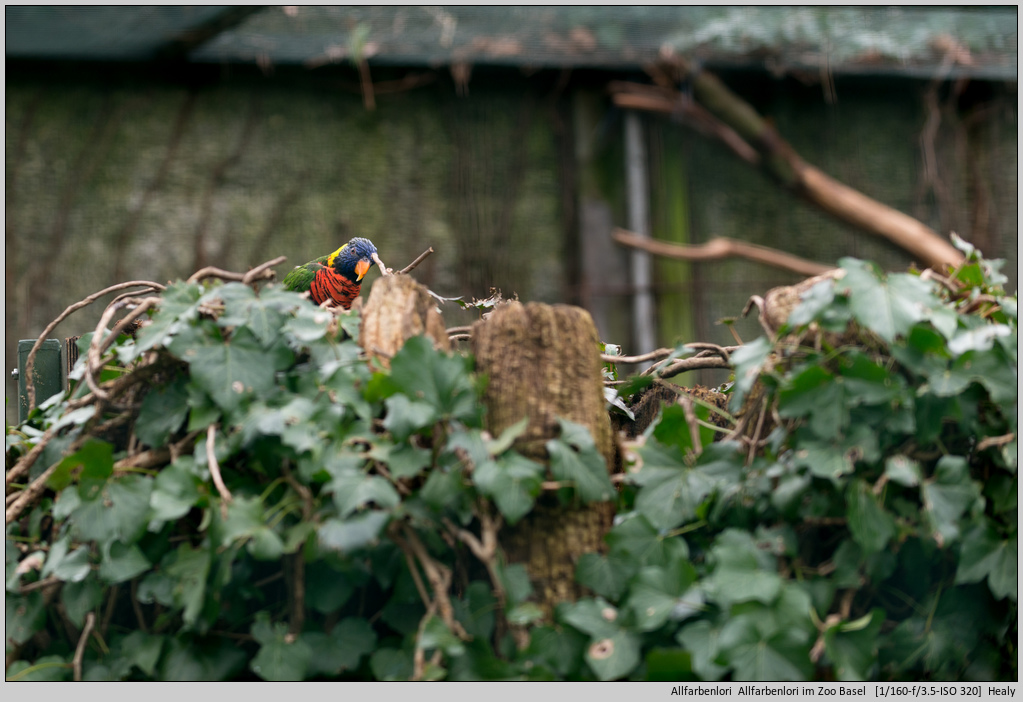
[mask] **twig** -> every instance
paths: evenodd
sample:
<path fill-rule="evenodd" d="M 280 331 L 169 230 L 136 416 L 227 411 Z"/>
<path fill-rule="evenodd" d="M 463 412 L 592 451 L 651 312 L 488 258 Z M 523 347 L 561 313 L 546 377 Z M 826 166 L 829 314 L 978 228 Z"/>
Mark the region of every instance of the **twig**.
<path fill-rule="evenodd" d="M 227 506 L 233 501 L 233 497 L 224 482 L 220 470 L 219 464 L 215 455 L 215 448 L 216 424 L 211 424 L 207 431 L 206 455 L 209 469 L 216 488 L 222 499 L 220 509 L 222 517 L 226 520 L 227 516 Z"/>
<path fill-rule="evenodd" d="M 5 480 L 5 485 L 8 487 L 23 476 L 27 474 L 31 467 L 53 437 L 53 428 L 46 430 L 29 452 L 24 456 L 6 473 Z"/>
<path fill-rule="evenodd" d="M 307 521 L 311 520 L 314 509 L 313 496 L 309 488 L 297 481 L 284 462 L 281 465 L 283 475 L 285 480 L 295 491 L 299 495 L 303 502 L 303 519 Z"/>
<path fill-rule="evenodd" d="M 987 437 L 978 442 L 977 446 L 977 450 L 980 451 L 996 446 L 1001 446 L 1009 443 L 1016 438 L 1016 432 L 1011 432 L 1001 436 Z"/>
<path fill-rule="evenodd" d="M 79 683 L 82 679 L 82 661 L 86 643 L 92 631 L 95 624 L 95 614 L 91 611 L 87 613 L 83 629 L 78 642 L 72 663 L 73 671 L 73 680 Z"/>
<path fill-rule="evenodd" d="M 106 607 L 99 631 L 101 638 L 105 638 L 107 634 L 113 615 L 117 598 L 119 593 L 120 585 L 115 584 L 110 588 Z"/>
<path fill-rule="evenodd" d="M 32 591 L 45 588 L 49 586 L 61 583 L 61 579 L 55 576 L 50 576 L 50 577 L 19 587 L 19 594 L 25 594 Z"/>
<path fill-rule="evenodd" d="M 459 326 L 451 327 L 446 329 L 446 333 L 450 336 L 456 334 L 466 334 L 471 332 L 472 326 L 471 325 L 467 326 Z"/>
<path fill-rule="evenodd" d="M 407 486 L 395 479 L 385 465 L 379 461 L 374 461 L 374 467 L 378 473 L 390 483 L 402 494 L 407 496 L 411 494 L 410 490 Z"/>
<path fill-rule="evenodd" d="M 425 628 L 430 619 L 436 614 L 436 601 L 429 601 L 426 611 L 419 624 L 415 644 L 413 673 L 409 681 L 419 681 L 423 679 L 425 668 L 425 651 L 421 644 L 422 639 L 425 632 Z"/>
<path fill-rule="evenodd" d="M 149 632 L 145 619 L 144 614 L 141 608 L 141 604 L 137 598 L 138 578 L 134 578 L 131 580 L 130 591 L 130 597 L 133 609 L 140 629 L 143 633 L 148 634 Z"/>
<path fill-rule="evenodd" d="M 406 274 L 418 266 L 425 258 L 434 253 L 434 249 L 430 247 L 403 269 L 398 274 Z"/>
<path fill-rule="evenodd" d="M 682 373 L 694 370 L 707 369 L 730 369 L 731 365 L 722 358 L 710 356 L 712 357 L 694 357 L 686 359 L 677 359 L 673 361 L 662 370 L 658 375 L 662 378 L 669 378 Z M 645 371 L 644 375 L 649 373 Z"/>
<path fill-rule="evenodd" d="M 686 344 L 686 346 L 696 349 L 701 349 L 705 351 L 712 351 L 716 353 L 726 361 L 730 361 L 730 353 L 740 348 L 739 346 L 723 347 L 712 343 L 704 342 L 691 342 Z M 703 353 L 697 355 L 697 357 L 705 357 Z"/>
<path fill-rule="evenodd" d="M 456 527 L 449 519 L 444 518 L 443 522 L 450 532 L 469 547 L 470 551 L 484 564 L 491 578 L 494 594 L 499 604 L 503 608 L 505 601 L 505 592 L 496 568 L 497 542 L 497 535 L 501 527 L 502 520 L 499 514 L 496 518 L 491 517 L 488 512 L 478 509 L 477 513 L 481 526 L 481 538 L 477 538 L 472 532 Z"/>
<path fill-rule="evenodd" d="M 56 326 L 71 314 L 80 309 L 91 304 L 101 297 L 112 292 L 132 287 L 147 287 L 153 290 L 164 291 L 166 286 L 150 281 L 131 281 L 107 287 L 90 295 L 78 302 L 71 305 L 62 312 L 57 318 L 50 322 L 37 339 L 26 359 L 24 371 L 27 378 L 31 379 L 36 353 L 46 339 Z M 34 383 L 27 381 L 28 395 L 28 408 L 30 412 L 35 406 L 35 390 Z"/>
<path fill-rule="evenodd" d="M 144 451 L 128 457 L 121 459 L 114 463 L 113 467 L 115 471 L 123 471 L 135 468 L 138 469 L 147 469 L 167 463 L 171 457 L 170 449 L 166 447 Z"/>
<path fill-rule="evenodd" d="M 61 460 L 58 460 L 41 474 L 22 491 L 18 499 L 9 507 L 5 511 L 6 520 L 5 524 L 9 524 L 21 515 L 25 508 L 32 503 L 41 495 L 45 488 L 47 480 L 54 474 L 57 468 L 61 464 Z"/>
<path fill-rule="evenodd" d="M 694 455 L 699 456 L 702 452 L 702 444 L 699 433 L 699 425 L 695 413 L 692 399 L 685 392 L 678 395 L 676 402 L 682 407 L 690 435 L 690 439 L 693 446 Z"/>
<path fill-rule="evenodd" d="M 304 560 L 304 555 L 300 547 L 297 552 L 289 556 L 293 560 L 292 567 L 292 590 L 291 617 L 286 642 L 290 643 L 301 633 L 304 622 L 305 585 Z"/>
<path fill-rule="evenodd" d="M 435 561 L 431 556 L 414 531 L 407 525 L 402 525 L 404 538 L 419 562 L 433 590 L 434 598 L 442 620 L 453 633 L 463 640 L 467 640 L 471 638 L 454 616 L 448 593 L 451 580 L 451 571 L 445 566 Z M 392 537 L 396 535 L 396 528 L 392 533 Z"/>
<path fill-rule="evenodd" d="M 753 460 L 768 408 L 768 401 L 764 399 L 753 436 L 751 439 L 747 457 L 747 465 L 752 465 Z"/>
<path fill-rule="evenodd" d="M 257 266 L 243 275 L 241 282 L 245 284 L 250 284 L 254 281 L 260 278 L 269 278 L 274 276 L 273 271 L 269 271 L 269 269 L 286 261 L 286 256 L 279 256 L 271 260 Z"/>
<path fill-rule="evenodd" d="M 674 349 L 661 348 L 644 354 L 633 356 L 626 356 L 606 354 L 600 354 L 601 361 L 608 363 L 621 363 L 625 364 L 632 363 L 639 363 L 655 359 L 661 359 L 671 354 Z"/>
<path fill-rule="evenodd" d="M 249 284 L 254 280 L 260 277 L 273 277 L 274 273 L 268 269 L 287 260 L 283 255 L 259 265 L 245 273 L 227 271 L 214 266 L 207 266 L 195 272 L 186 280 L 191 284 L 212 277 L 216 277 L 224 280 Z"/>
<path fill-rule="evenodd" d="M 387 268 L 381 259 L 378 253 L 375 252 L 370 255 L 372 260 L 377 264 L 383 276 L 388 276 L 393 274 L 391 269 Z"/>

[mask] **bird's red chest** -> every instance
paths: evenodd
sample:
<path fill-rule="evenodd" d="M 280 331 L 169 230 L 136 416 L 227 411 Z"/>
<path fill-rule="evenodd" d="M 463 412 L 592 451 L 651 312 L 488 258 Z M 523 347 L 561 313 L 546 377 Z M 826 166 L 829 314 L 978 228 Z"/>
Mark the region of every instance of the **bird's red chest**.
<path fill-rule="evenodd" d="M 317 271 L 310 287 L 311 297 L 316 304 L 322 304 L 325 300 L 330 299 L 344 309 L 349 310 L 355 298 L 360 294 L 361 283 L 354 283 L 341 275 L 331 268 L 324 268 Z"/>

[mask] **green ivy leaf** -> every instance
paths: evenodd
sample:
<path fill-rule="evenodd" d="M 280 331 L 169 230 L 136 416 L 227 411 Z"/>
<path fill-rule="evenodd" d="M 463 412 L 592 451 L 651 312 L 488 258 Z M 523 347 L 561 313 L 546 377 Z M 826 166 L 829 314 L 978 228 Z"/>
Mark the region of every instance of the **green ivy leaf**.
<path fill-rule="evenodd" d="M 432 458 L 430 450 L 418 448 L 408 443 L 390 444 L 381 442 L 375 443 L 369 452 L 369 456 L 386 464 L 394 478 L 411 478 L 417 475 L 424 469 L 430 466 Z"/>
<path fill-rule="evenodd" d="M 827 653 L 833 664 L 836 678 L 841 681 L 861 681 L 870 679 L 877 665 L 878 655 L 878 634 L 885 619 L 884 611 L 876 608 L 858 622 L 839 624 L 826 629 L 824 638 Z"/>
<path fill-rule="evenodd" d="M 387 412 L 384 418 L 384 428 L 391 433 L 395 440 L 399 442 L 406 441 L 411 434 L 424 428 L 430 427 L 440 418 L 433 406 L 428 403 L 410 400 L 406 395 L 398 394 L 386 399 L 385 404 Z"/>
<path fill-rule="evenodd" d="M 191 382 L 203 390 L 224 410 L 229 412 L 236 411 L 243 401 L 253 395 L 263 396 L 273 387 L 275 372 L 279 366 L 274 354 L 263 349 L 251 333 L 245 333 L 242 327 L 228 343 L 193 347 L 184 360 L 189 362 L 191 373 Z"/>
<path fill-rule="evenodd" d="M 5 598 L 5 626 L 6 646 L 8 651 L 26 642 L 38 631 L 44 627 L 46 618 L 45 605 L 41 593 L 37 590 L 24 595 L 8 593 Z"/>
<path fill-rule="evenodd" d="M 716 540 L 711 552 L 716 564 L 713 573 L 703 581 L 706 591 L 725 606 L 732 603 L 753 600 L 767 604 L 772 603 L 781 594 L 782 580 L 776 571 L 775 558 L 764 550 L 758 549 L 749 533 L 735 529 L 726 529 Z"/>
<path fill-rule="evenodd" d="M 411 678 L 413 671 L 413 662 L 411 653 L 390 648 L 381 648 L 374 652 L 370 659 L 370 667 L 375 678 L 380 681 L 406 681 Z"/>
<path fill-rule="evenodd" d="M 846 491 L 847 517 L 850 530 L 854 538 L 868 554 L 882 550 L 896 533 L 894 518 L 883 508 L 869 486 L 863 480 L 854 480 L 849 485 Z"/>
<path fill-rule="evenodd" d="M 302 638 L 309 646 L 312 652 L 308 664 L 307 677 L 322 675 L 334 676 L 344 671 L 353 671 L 357 669 L 362 658 L 372 653 L 377 641 L 377 635 L 365 618 L 348 617 L 340 621 L 329 634 L 321 632 L 304 632 Z"/>
<path fill-rule="evenodd" d="M 534 591 L 528 573 L 522 564 L 499 564 L 496 569 L 507 598 L 506 606 L 512 607 L 526 600 Z"/>
<path fill-rule="evenodd" d="M 101 487 L 93 486 L 86 495 L 81 495 L 81 501 L 71 514 L 74 532 L 80 540 L 106 543 L 113 538 L 127 544 L 133 543 L 143 534 L 152 515 L 149 506 L 150 496 L 154 482 L 152 478 L 136 475 L 124 475 L 110 480 Z M 79 492 L 86 489 L 86 485 L 79 485 Z"/>
<path fill-rule="evenodd" d="M 332 479 L 327 485 L 325 490 L 333 494 L 334 502 L 340 517 L 344 518 L 368 504 L 372 503 L 382 508 L 387 509 L 396 506 L 401 500 L 400 496 L 395 488 L 381 476 L 368 476 L 360 473 L 358 474 L 340 475 Z"/>
<path fill-rule="evenodd" d="M 629 578 L 634 571 L 622 557 L 616 554 L 606 556 L 595 553 L 586 553 L 579 557 L 576 567 L 576 581 L 582 585 L 592 590 L 597 594 L 615 601 L 624 592 Z"/>
<path fill-rule="evenodd" d="M 640 640 L 633 634 L 626 631 L 620 630 L 608 637 L 591 641 L 585 656 L 586 662 L 601 681 L 615 680 L 624 677 L 634 670 L 640 664 Z"/>
<path fill-rule="evenodd" d="M 634 512 L 613 527 L 605 537 L 611 552 L 621 557 L 627 563 L 629 568 L 634 571 L 640 567 L 649 565 L 664 566 L 680 559 L 688 558 L 688 546 L 681 536 L 666 537 L 651 525 L 648 519 L 642 515 Z"/>
<path fill-rule="evenodd" d="M 737 451 L 737 444 L 729 441 L 708 445 L 692 466 L 685 465 L 677 454 L 666 450 L 655 442 L 649 440 L 639 450 L 644 466 L 632 479 L 642 487 L 636 499 L 636 510 L 646 517 L 655 528 L 671 529 L 696 518 L 699 506 L 714 492 L 738 482 L 742 468 L 742 458 Z"/>
<path fill-rule="evenodd" d="M 199 490 L 200 479 L 185 469 L 181 464 L 176 462 L 162 469 L 156 477 L 150 499 L 150 506 L 156 519 L 166 521 L 173 521 L 187 514 L 194 505 L 198 504 L 202 496 Z"/>
<path fill-rule="evenodd" d="M 600 502 L 609 500 L 616 494 L 607 472 L 607 465 L 604 458 L 592 445 L 583 449 L 576 451 L 562 439 L 551 439 L 545 443 L 550 459 L 550 470 L 555 480 L 571 482 L 583 502 Z"/>
<path fill-rule="evenodd" d="M 1008 597 L 1013 602 L 1017 601 L 1018 579 L 1018 541 L 1015 535 L 1006 539 L 1000 538 L 998 534 L 992 527 L 990 521 L 986 520 L 983 524 L 974 527 L 964 535 L 960 551 L 960 558 L 955 580 L 956 584 L 978 582 L 986 578 L 991 591 L 998 600 Z"/>
<path fill-rule="evenodd" d="M 619 611 L 602 598 L 584 599 L 574 603 L 568 602 L 559 603 L 556 607 L 557 620 L 570 625 L 596 639 L 601 639 L 611 637 L 621 629 L 618 623 Z"/>
<path fill-rule="evenodd" d="M 102 556 L 99 571 L 100 577 L 107 582 L 113 584 L 129 580 L 144 572 L 150 568 L 151 564 L 135 544 L 125 544 L 118 541 L 101 543 L 101 552 Z"/>
<path fill-rule="evenodd" d="M 162 292 L 159 310 L 152 315 L 151 323 L 143 328 L 138 334 L 136 346 L 139 353 L 158 346 L 166 346 L 174 334 L 187 327 L 189 323 L 198 317 L 199 300 L 202 293 L 198 284 L 179 281 L 168 285 L 166 290 Z"/>
<path fill-rule="evenodd" d="M 447 355 L 434 349 L 431 341 L 426 335 L 410 338 L 391 360 L 391 379 L 410 399 L 422 402 L 434 408 L 439 414 L 458 419 L 463 419 L 475 416 L 478 410 L 475 391 L 466 367 L 466 361 L 460 357 Z"/>
<path fill-rule="evenodd" d="M 182 425 L 188 412 L 188 394 L 186 389 L 187 379 L 183 376 L 179 376 L 166 386 L 152 389 L 144 398 L 136 420 L 134 429 L 137 437 L 143 444 L 154 447 L 162 446 Z"/>
<path fill-rule="evenodd" d="M 953 312 L 951 319 L 943 311 L 943 303 L 934 293 L 932 284 L 916 276 L 905 274 L 891 274 L 886 278 L 877 271 L 876 265 L 850 258 L 843 258 L 838 262 L 847 274 L 836 284 L 838 288 L 846 290 L 849 297 L 849 305 L 855 319 L 862 325 L 890 343 L 898 336 L 906 336 L 916 322 L 928 319 L 947 337 L 954 332 L 956 320 Z"/>
<path fill-rule="evenodd" d="M 209 548 L 203 547 L 195 549 L 186 543 L 179 546 L 172 561 L 166 568 L 166 573 L 173 581 L 173 596 L 175 604 L 183 608 L 183 619 L 186 627 L 193 627 L 204 603 L 208 576 L 211 563 L 211 554 Z"/>
<path fill-rule="evenodd" d="M 248 655 L 246 651 L 238 647 L 237 642 L 224 638 L 215 638 L 212 642 L 202 639 L 194 639 L 188 635 L 169 638 L 166 643 L 166 651 L 160 662 L 159 679 L 169 681 L 217 681 L 230 679 L 244 668 Z"/>
<path fill-rule="evenodd" d="M 722 628 L 718 642 L 723 658 L 732 669 L 734 679 L 745 681 L 784 681 L 807 680 L 814 669 L 809 657 L 809 648 L 784 631 L 765 636 L 749 617 L 738 616 L 730 619 Z"/>
<path fill-rule="evenodd" d="M 658 629 L 669 620 L 680 621 L 699 614 L 703 607 L 703 597 L 700 591 L 688 587 L 696 577 L 692 567 L 680 562 L 677 567 L 667 569 L 654 566 L 643 568 L 636 576 L 631 584 L 625 608 L 633 613 L 636 621 L 636 628 L 640 631 L 652 631 Z"/>
<path fill-rule="evenodd" d="M 919 464 L 914 460 L 900 454 L 886 458 L 885 467 L 885 473 L 892 481 L 907 487 L 912 487 L 919 484 L 921 477 Z"/>
<path fill-rule="evenodd" d="M 516 453 L 510 453 L 495 460 L 488 460 L 478 466 L 473 474 L 473 479 L 480 491 L 491 497 L 509 524 L 514 524 L 532 510 L 536 497 L 540 494 L 544 467 L 540 464 Z"/>
<path fill-rule="evenodd" d="M 251 629 L 252 635 L 260 645 L 260 649 L 249 665 L 251 670 L 265 680 L 278 682 L 299 681 L 304 679 L 314 651 L 301 635 L 290 641 L 287 634 L 287 626 L 281 623 L 271 623 L 268 615 L 264 610 L 256 613 L 256 620 Z"/>
<path fill-rule="evenodd" d="M 926 516 L 937 537 L 946 543 L 959 537 L 959 519 L 980 497 L 979 485 L 970 479 L 966 458 L 955 456 L 944 456 L 937 462 L 934 477 L 924 482 L 922 489 L 922 496 Z"/>
<path fill-rule="evenodd" d="M 474 638 L 487 639 L 493 634 L 496 620 L 495 613 L 498 606 L 489 583 L 477 580 L 470 583 L 466 589 L 465 596 L 454 601 L 456 616 L 463 625 L 467 633 Z M 525 603 L 520 607 L 525 607 L 532 603 Z M 507 615 L 511 622 L 511 611 Z"/>
<path fill-rule="evenodd" d="M 788 379 L 779 392 L 779 402 L 778 409 L 780 416 L 787 418 L 809 416 L 808 424 L 816 435 L 824 439 L 831 439 L 840 435 L 849 422 L 849 408 L 841 381 L 819 366 L 811 365 L 801 372 Z"/>
<path fill-rule="evenodd" d="M 373 510 L 361 513 L 345 520 L 333 518 L 325 520 L 317 531 L 318 539 L 321 546 L 330 550 L 347 553 L 376 542 L 382 529 L 390 519 L 390 515 L 385 512 Z"/>
<path fill-rule="evenodd" d="M 126 659 L 149 676 L 153 676 L 165 641 L 163 636 L 148 634 L 141 631 L 133 631 L 122 639 L 119 647 Z"/>
<path fill-rule="evenodd" d="M 742 406 L 743 401 L 759 377 L 762 369 L 773 349 L 773 345 L 767 337 L 760 337 L 752 342 L 741 346 L 731 354 L 731 362 L 735 372 L 735 382 L 729 407 L 732 412 L 738 411 Z"/>
<path fill-rule="evenodd" d="M 448 656 L 460 656 L 465 653 L 465 647 L 462 642 L 444 623 L 438 616 L 432 616 L 427 622 L 419 639 L 418 647 L 427 650 L 442 649 Z"/>
<path fill-rule="evenodd" d="M 711 681 L 718 680 L 727 672 L 726 668 L 716 662 L 720 651 L 719 647 L 720 629 L 712 626 L 707 620 L 701 620 L 681 629 L 675 638 L 691 655 L 692 667 L 701 679 Z"/>
<path fill-rule="evenodd" d="M 70 680 L 72 675 L 72 665 L 63 657 L 55 655 L 41 657 L 33 662 L 22 660 L 15 661 L 9 664 L 5 672 L 5 681 L 10 682 L 60 682 Z"/>
<path fill-rule="evenodd" d="M 61 601 L 70 621 L 77 627 L 82 627 L 87 613 L 93 610 L 102 602 L 104 592 L 98 580 L 88 576 L 85 580 L 77 582 L 66 582 L 61 589 Z"/>

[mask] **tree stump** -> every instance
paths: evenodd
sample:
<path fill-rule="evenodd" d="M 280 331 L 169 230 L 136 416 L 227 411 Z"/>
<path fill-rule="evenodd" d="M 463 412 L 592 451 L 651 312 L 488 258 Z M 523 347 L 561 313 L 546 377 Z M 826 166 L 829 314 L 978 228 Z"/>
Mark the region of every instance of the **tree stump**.
<path fill-rule="evenodd" d="M 389 360 L 404 344 L 406 340 L 414 336 L 425 334 L 431 338 L 436 348 L 446 351 L 451 350 L 443 320 L 426 288 L 407 275 L 388 275 L 376 281 L 363 308 L 360 332 L 360 344 L 370 356 L 377 359 L 384 367 L 389 367 Z"/>
<path fill-rule="evenodd" d="M 478 371 L 489 378 L 484 398 L 487 409 L 487 429 L 495 436 L 524 417 L 529 419 L 527 430 L 516 440 L 515 448 L 528 457 L 547 462 L 546 441 L 559 435 L 558 416 L 588 427 L 611 472 L 613 464 L 613 441 L 603 391 L 597 331 L 589 314 L 578 307 L 510 302 L 497 307 L 488 318 L 473 325 L 471 343 Z M 499 539 L 509 563 L 524 564 L 535 589 L 534 598 L 549 618 L 557 601 L 573 601 L 583 594 L 583 588 L 575 582 L 575 563 L 582 554 L 604 550 L 603 538 L 612 523 L 614 503 L 562 506 L 552 493 L 539 498 L 533 512 L 515 526 L 502 529 Z"/>

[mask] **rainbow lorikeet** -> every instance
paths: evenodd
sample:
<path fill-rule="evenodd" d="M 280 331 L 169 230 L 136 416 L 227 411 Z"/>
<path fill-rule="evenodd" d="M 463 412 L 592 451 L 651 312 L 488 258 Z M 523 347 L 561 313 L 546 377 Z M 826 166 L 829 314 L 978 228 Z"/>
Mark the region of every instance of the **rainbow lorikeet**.
<path fill-rule="evenodd" d="M 379 261 L 376 246 L 367 238 L 355 237 L 332 253 L 296 267 L 286 275 L 283 281 L 285 289 L 297 292 L 309 291 L 312 299 L 318 305 L 329 299 L 346 310 L 350 309 L 354 300 L 360 293 L 361 281 L 375 261 Z"/>

